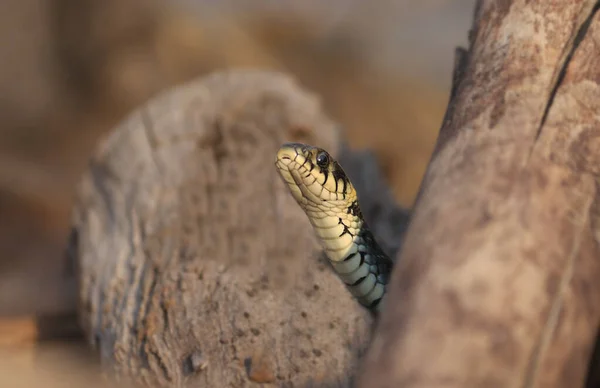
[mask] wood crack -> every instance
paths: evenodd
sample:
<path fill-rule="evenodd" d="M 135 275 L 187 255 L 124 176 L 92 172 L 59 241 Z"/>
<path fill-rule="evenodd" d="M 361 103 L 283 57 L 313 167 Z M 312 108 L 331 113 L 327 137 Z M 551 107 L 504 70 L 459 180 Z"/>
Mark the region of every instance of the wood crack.
<path fill-rule="evenodd" d="M 532 148 L 532 149 L 529 155 L 530 158 L 540 137 L 559 88 L 561 85 L 572 59 L 580 44 L 586 35 L 594 17 L 600 6 L 600 1 L 596 1 L 590 9 L 582 23 L 580 24 L 576 34 L 569 40 L 565 46 L 565 49 L 562 55 L 562 59 L 556 69 L 553 78 L 552 88 L 546 104 L 544 110 L 540 123 L 537 129 Z"/>

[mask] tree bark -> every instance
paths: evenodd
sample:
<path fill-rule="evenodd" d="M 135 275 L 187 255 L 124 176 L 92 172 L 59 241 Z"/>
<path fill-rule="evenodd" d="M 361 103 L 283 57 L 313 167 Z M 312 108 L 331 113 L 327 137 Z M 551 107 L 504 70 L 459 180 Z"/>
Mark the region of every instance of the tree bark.
<path fill-rule="evenodd" d="M 514 1 L 480 1 L 476 8 L 467 56 L 457 61 L 455 85 L 435 151 L 422 184 L 379 324 L 358 380 L 358 387 L 487 387 L 582 387 L 600 318 L 600 275 L 598 178 L 600 171 L 600 84 L 600 21 L 595 1 Z"/>
<path fill-rule="evenodd" d="M 247 71 L 235 71 L 216 74 L 163 94 L 132 114 L 102 143 L 81 183 L 75 212 L 71 254 L 79 277 L 80 320 L 89 342 L 99 350 L 104 368 L 119 377 L 155 386 L 246 387 L 263 382 L 286 386 L 348 387 L 359 358 L 370 336 L 370 317 L 353 299 L 319 254 L 320 250 L 309 223 L 277 175 L 274 165 L 276 150 L 284 141 L 299 141 L 322 146 L 345 160 L 361 191 L 370 193 L 364 185 L 381 190 L 380 195 L 365 194 L 365 215 L 379 233 L 388 237 L 390 250 L 397 249 L 398 235 L 406 221 L 406 213 L 396 208 L 373 166 L 374 159 L 366 154 L 350 152 L 339 144 L 337 125 L 324 114 L 316 97 L 301 89 L 285 75 Z"/>

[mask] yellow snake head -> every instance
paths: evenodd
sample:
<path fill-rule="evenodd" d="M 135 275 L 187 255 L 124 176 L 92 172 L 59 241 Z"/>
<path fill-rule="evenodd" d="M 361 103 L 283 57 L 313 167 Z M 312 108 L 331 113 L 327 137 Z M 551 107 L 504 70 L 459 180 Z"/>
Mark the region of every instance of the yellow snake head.
<path fill-rule="evenodd" d="M 340 165 L 323 149 L 299 143 L 284 143 L 277 152 L 276 165 L 282 178 L 288 186 L 293 196 L 301 207 L 306 211 L 317 211 L 329 213 L 333 215 L 342 210 L 346 210 L 355 204 L 357 200 L 356 191 Z"/>
<path fill-rule="evenodd" d="M 355 241 L 363 225 L 362 215 L 359 207 L 355 189 L 339 164 L 323 149 L 299 143 L 286 143 L 281 146 L 277 154 L 276 165 L 280 175 L 288 187 L 292 195 L 308 217 L 317 234 L 325 248 L 326 253 L 330 260 L 335 261 L 343 260 L 351 251 L 357 248 Z"/>

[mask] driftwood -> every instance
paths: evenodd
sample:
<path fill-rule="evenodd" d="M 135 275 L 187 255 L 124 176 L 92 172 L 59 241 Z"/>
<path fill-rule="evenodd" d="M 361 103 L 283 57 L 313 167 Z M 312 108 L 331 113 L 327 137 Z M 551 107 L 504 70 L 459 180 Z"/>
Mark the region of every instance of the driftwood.
<path fill-rule="evenodd" d="M 468 52 L 459 51 L 453 94 L 434 154 L 421 187 L 398 263 L 392 276 L 387 304 L 358 380 L 359 388 L 397 387 L 583 387 L 600 317 L 600 274 L 598 178 L 600 171 L 600 14 L 596 13 L 596 1 L 514 1 L 480 1 L 477 7 Z"/>
<path fill-rule="evenodd" d="M 276 175 L 274 165 L 275 151 L 284 141 L 300 141 L 321 146 L 340 156 L 365 197 L 362 202 L 366 216 L 391 252 L 398 249 L 398 238 L 406 221 L 406 213 L 396 208 L 376 169 L 372 155 L 343 150 L 336 124 L 323 113 L 317 100 L 284 75 L 247 71 L 216 74 L 161 95 L 131 115 L 102 143 L 80 185 L 78 205 L 75 210 L 71 255 L 79 277 L 80 322 L 90 343 L 98 349 L 104 369 L 125 379 L 160 386 L 245 387 L 261 381 L 282 386 L 346 387 L 355 373 L 357 362 L 370 337 L 370 317 L 352 298 L 319 255 L 320 250 L 307 219 Z"/>

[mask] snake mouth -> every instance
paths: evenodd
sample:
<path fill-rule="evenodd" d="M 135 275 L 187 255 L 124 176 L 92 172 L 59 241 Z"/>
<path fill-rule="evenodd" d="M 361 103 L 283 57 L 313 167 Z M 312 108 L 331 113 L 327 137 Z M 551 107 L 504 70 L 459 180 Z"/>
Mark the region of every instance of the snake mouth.
<path fill-rule="evenodd" d="M 280 175 L 289 188 L 293 196 L 299 204 L 304 205 L 310 202 L 315 203 L 323 202 L 324 200 L 311 191 L 307 184 L 308 177 L 303 177 L 301 170 L 305 169 L 304 165 L 310 163 L 305 146 L 293 143 L 286 143 L 278 151 L 275 164 L 279 171 Z M 317 184 L 315 178 L 310 184 Z"/>

